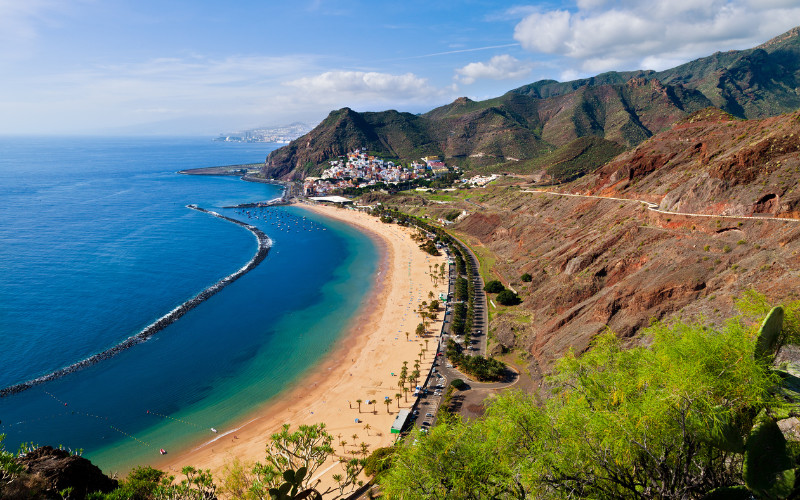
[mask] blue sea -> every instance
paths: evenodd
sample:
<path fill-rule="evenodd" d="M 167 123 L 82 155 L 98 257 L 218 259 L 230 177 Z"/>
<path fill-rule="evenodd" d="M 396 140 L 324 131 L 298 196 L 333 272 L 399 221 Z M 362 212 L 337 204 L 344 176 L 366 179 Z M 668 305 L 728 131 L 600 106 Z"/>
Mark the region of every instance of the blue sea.
<path fill-rule="evenodd" d="M 273 239 L 273 246 L 263 263 L 148 340 L 104 361 L 64 377 L 0 399 L 0 433 L 5 434 L 5 449 L 14 451 L 22 442 L 79 449 L 106 472 L 123 471 L 158 459 L 160 447 L 175 452 L 214 437 L 211 426 L 223 434 L 254 409 L 281 392 L 334 348 L 370 289 L 377 262 L 377 251 L 369 238 L 350 227 L 292 206 L 247 211 L 222 208 L 229 205 L 273 199 L 281 194 L 279 187 L 227 177 L 179 175 L 181 169 L 260 162 L 278 145 L 215 142 L 204 138 L 4 138 L 0 138 L 0 388 L 34 379 L 112 347 L 249 261 L 258 246 L 253 234 L 238 225 L 186 208 L 191 203 L 258 226 Z"/>

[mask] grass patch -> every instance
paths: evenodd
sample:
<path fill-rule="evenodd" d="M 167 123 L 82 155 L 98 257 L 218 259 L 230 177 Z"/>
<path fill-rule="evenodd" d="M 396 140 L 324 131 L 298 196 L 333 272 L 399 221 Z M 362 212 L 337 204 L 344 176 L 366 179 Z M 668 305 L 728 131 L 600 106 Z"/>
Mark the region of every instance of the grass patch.
<path fill-rule="evenodd" d="M 484 282 L 485 283 L 494 279 L 496 279 L 492 271 L 493 268 L 497 259 L 495 255 L 489 249 L 484 246 L 478 246 L 473 244 L 464 233 L 458 235 L 459 239 L 469 248 L 478 260 L 479 268 L 479 272 Z"/>

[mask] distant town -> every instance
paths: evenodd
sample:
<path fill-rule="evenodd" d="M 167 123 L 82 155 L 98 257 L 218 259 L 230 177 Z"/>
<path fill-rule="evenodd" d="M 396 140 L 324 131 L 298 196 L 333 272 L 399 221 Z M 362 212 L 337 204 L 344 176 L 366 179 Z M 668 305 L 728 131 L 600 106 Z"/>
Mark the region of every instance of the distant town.
<path fill-rule="evenodd" d="M 257 128 L 228 134 L 223 134 L 212 140 L 224 142 L 260 142 L 279 143 L 286 144 L 310 131 L 313 128 L 304 123 L 297 122 L 289 125 L 274 127 Z"/>
<path fill-rule="evenodd" d="M 320 177 L 307 177 L 304 182 L 304 191 L 306 195 L 321 195 L 348 188 L 365 188 L 379 183 L 394 184 L 421 179 L 432 179 L 452 172 L 438 156 L 421 158 L 421 162 L 413 161 L 405 166 L 370 155 L 360 149 L 356 149 L 340 159 L 329 161 L 330 167 L 324 170 Z"/>

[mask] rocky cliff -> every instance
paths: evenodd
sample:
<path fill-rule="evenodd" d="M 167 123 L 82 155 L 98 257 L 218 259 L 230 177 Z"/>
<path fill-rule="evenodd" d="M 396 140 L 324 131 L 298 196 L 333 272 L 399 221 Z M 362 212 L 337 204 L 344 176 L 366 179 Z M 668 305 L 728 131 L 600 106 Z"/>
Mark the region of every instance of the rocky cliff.
<path fill-rule="evenodd" d="M 92 492 L 108 493 L 117 488 L 118 482 L 103 474 L 99 468 L 83 457 L 73 455 L 67 451 L 46 446 L 31 451 L 14 459 L 23 468 L 19 473 L 8 475 L 0 474 L 0 498 L 12 500 L 33 498 L 40 499 L 60 499 L 65 498 L 82 499 Z"/>

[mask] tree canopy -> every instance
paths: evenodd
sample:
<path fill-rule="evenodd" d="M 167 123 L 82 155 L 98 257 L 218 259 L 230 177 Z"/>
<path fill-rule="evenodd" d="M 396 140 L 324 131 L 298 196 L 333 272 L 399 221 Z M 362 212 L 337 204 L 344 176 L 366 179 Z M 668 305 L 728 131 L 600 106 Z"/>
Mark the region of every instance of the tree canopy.
<path fill-rule="evenodd" d="M 484 290 L 489 293 L 497 293 L 501 292 L 505 290 L 505 286 L 498 280 L 492 280 L 485 283 Z"/>
<path fill-rule="evenodd" d="M 496 296 L 496 300 L 502 305 L 510 306 L 519 304 L 521 301 L 517 294 L 509 290 L 503 290 Z"/>

